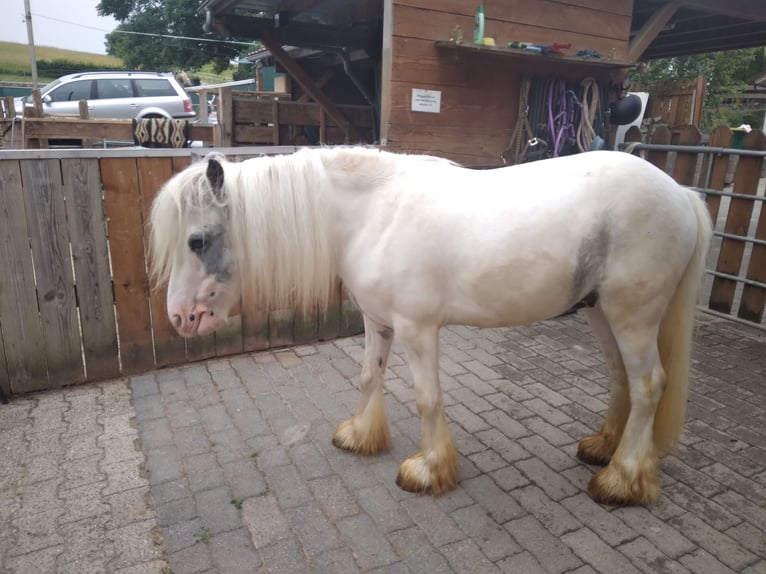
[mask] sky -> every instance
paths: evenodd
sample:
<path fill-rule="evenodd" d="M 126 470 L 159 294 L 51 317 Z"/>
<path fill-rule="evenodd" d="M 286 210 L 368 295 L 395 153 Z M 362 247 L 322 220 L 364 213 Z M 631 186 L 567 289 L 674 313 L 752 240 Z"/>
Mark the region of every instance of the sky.
<path fill-rule="evenodd" d="M 96 7 L 100 0 L 29 0 L 32 14 L 33 32 L 35 45 L 53 47 L 100 54 L 105 54 L 105 34 L 113 30 L 119 24 L 112 18 L 98 17 Z M 3 14 L 0 20 L 0 41 L 24 43 L 28 42 L 26 24 L 24 18 L 24 0 L 3 0 Z"/>

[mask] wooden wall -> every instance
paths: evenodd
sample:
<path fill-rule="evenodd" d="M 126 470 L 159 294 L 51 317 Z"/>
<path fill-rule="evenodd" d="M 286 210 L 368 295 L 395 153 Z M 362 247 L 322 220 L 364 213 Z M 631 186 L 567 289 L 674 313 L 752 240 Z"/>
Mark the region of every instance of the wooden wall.
<path fill-rule="evenodd" d="M 432 153 L 469 165 L 498 165 L 518 115 L 519 84 L 522 74 L 560 74 L 584 78 L 595 73 L 590 69 L 541 66 L 541 58 L 511 59 L 483 54 L 464 56 L 435 48 L 435 41 L 448 41 L 454 28 L 459 25 L 464 35 L 464 43 L 472 43 L 475 10 L 479 3 L 460 0 L 392 0 L 391 28 L 390 111 L 387 124 L 382 130 L 388 147 L 396 151 Z M 594 50 L 618 60 L 626 59 L 632 12 L 632 0 L 484 0 L 485 36 L 495 37 L 496 46 L 506 46 L 511 40 L 544 44 L 572 42 L 571 54 L 582 49 Z M 441 91 L 441 113 L 411 112 L 411 88 L 420 88 Z"/>
<path fill-rule="evenodd" d="M 300 317 L 290 309 L 254 309 L 232 319 L 228 327 L 212 335 L 185 341 L 174 332 L 166 315 L 165 290 L 150 290 L 145 258 L 146 224 L 151 203 L 162 183 L 190 163 L 190 150 L 166 150 L 151 152 L 75 150 L 59 151 L 0 152 L 0 275 L 0 388 L 5 396 L 131 374 L 178 363 L 353 334 L 362 331 L 360 316 L 338 285 L 326 318 Z M 234 159 L 265 153 L 288 153 L 293 149 L 242 148 L 227 154 Z"/>

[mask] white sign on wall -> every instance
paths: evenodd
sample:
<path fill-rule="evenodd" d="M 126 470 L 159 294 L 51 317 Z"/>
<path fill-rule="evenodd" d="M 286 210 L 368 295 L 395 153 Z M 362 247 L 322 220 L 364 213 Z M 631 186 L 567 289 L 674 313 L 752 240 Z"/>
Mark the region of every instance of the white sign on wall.
<path fill-rule="evenodd" d="M 412 88 L 411 111 L 417 112 L 436 113 L 440 113 L 441 91 L 435 90 L 418 89 Z"/>

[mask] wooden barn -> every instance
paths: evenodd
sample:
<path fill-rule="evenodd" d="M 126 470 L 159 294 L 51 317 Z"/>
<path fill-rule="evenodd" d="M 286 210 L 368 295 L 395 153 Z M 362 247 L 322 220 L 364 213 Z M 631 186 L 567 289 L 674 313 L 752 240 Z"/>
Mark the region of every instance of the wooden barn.
<path fill-rule="evenodd" d="M 293 124 L 289 133 L 276 133 L 259 142 L 242 139 L 241 143 L 285 144 L 363 142 L 380 144 L 392 150 L 437 154 L 468 165 L 490 166 L 519 160 L 517 148 L 542 130 L 549 140 L 557 140 L 556 126 L 546 127 L 544 99 L 561 99 L 550 90 L 570 91 L 598 112 L 591 121 L 604 139 L 611 135 L 603 127 L 609 102 L 620 98 L 623 78 L 643 59 L 766 44 L 766 4 L 745 0 L 478 0 L 472 3 L 450 0 L 203 0 L 200 9 L 206 13 L 206 29 L 225 36 L 259 40 L 267 50 L 256 57 L 258 64 L 274 65 L 289 78 L 280 105 L 235 101 L 229 110 L 231 143 L 238 144 L 237 134 L 253 133 L 253 124 L 274 126 L 283 121 Z M 483 36 L 479 45 L 473 41 L 479 4 L 483 12 Z M 599 92 L 584 93 L 583 81 L 593 80 Z"/>

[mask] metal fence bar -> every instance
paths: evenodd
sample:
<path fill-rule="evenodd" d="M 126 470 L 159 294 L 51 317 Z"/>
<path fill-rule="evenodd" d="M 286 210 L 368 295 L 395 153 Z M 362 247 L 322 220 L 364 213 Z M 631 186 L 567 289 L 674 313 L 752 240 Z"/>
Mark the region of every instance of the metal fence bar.
<path fill-rule="evenodd" d="M 766 151 L 704 146 L 700 145 L 684 145 L 662 144 L 649 144 L 632 142 L 619 144 L 618 148 L 623 151 L 629 147 L 631 152 L 636 150 L 676 152 L 687 153 L 717 154 L 728 155 L 735 155 L 751 157 L 762 157 L 766 158 Z"/>
<path fill-rule="evenodd" d="M 713 235 L 734 240 L 766 246 L 766 240 L 757 239 L 752 237 L 744 236 L 717 231 L 713 231 Z"/>
<path fill-rule="evenodd" d="M 741 277 L 712 270 L 706 268 L 706 273 L 710 275 L 726 279 L 733 281 L 738 282 L 757 287 L 766 289 L 766 283 L 761 282 Z"/>
<path fill-rule="evenodd" d="M 707 188 L 691 187 L 689 188 L 693 190 L 703 194 L 734 198 L 744 199 L 752 201 L 759 201 L 761 202 L 766 201 L 766 197 L 731 192 L 727 192 L 715 190 Z"/>

